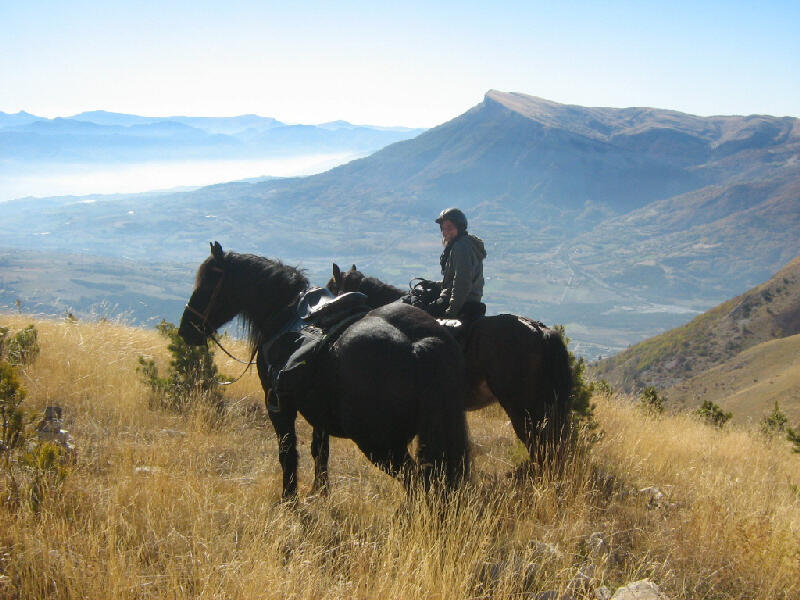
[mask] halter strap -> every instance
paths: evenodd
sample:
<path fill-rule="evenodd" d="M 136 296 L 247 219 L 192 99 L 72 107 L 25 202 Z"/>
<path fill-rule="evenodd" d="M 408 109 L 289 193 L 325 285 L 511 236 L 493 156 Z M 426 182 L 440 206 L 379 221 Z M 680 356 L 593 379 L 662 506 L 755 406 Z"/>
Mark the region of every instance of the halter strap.
<path fill-rule="evenodd" d="M 216 381 L 220 385 L 230 385 L 240 380 L 253 364 L 258 364 L 253 360 L 262 344 L 260 333 L 258 341 L 254 345 L 249 360 L 245 361 L 239 359 L 229 352 L 219 341 L 214 332 L 206 333 L 209 316 L 221 291 L 225 276 L 225 270 L 214 265 L 209 265 L 209 269 L 222 274 L 214 289 L 204 312 L 199 311 L 186 302 L 185 309 L 196 316 L 202 319 L 202 325 L 201 334 L 209 338 L 228 356 L 235 361 L 245 365 L 244 371 L 236 378 L 230 381 Z M 297 318 L 293 318 L 292 314 L 296 316 L 298 303 L 306 290 L 304 290 L 289 304 L 279 311 L 273 319 L 282 324 L 278 330 L 264 345 L 264 352 L 268 351 L 271 346 L 280 335 L 288 331 Z"/>

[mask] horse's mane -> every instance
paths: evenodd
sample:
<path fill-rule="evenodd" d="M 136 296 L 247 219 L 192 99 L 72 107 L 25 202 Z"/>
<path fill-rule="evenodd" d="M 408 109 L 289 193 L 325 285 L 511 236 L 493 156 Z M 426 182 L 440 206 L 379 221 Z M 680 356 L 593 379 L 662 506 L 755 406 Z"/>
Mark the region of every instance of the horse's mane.
<path fill-rule="evenodd" d="M 375 308 L 396 300 L 405 295 L 407 292 L 390 284 L 384 282 L 374 277 L 368 277 L 364 276 L 359 286 L 359 290 L 367 295 L 369 305 Z"/>
<path fill-rule="evenodd" d="M 282 319 L 302 292 L 308 288 L 309 283 L 302 269 L 284 264 L 280 261 L 250 254 L 241 254 L 233 252 L 225 252 L 223 270 L 232 283 L 233 302 L 242 307 L 239 317 L 241 325 L 250 345 L 254 348 L 262 339 L 263 335 L 269 335 L 280 327 Z M 198 284 L 213 266 L 218 266 L 213 258 L 203 263 L 198 271 L 197 280 Z"/>

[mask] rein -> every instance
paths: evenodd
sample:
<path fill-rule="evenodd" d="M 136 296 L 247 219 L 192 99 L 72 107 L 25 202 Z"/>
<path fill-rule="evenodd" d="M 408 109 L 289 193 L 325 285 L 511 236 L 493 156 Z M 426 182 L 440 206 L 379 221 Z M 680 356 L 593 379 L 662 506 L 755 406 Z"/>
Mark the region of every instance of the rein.
<path fill-rule="evenodd" d="M 255 345 L 251 354 L 249 361 L 243 361 L 237 358 L 224 348 L 214 334 L 210 334 L 209 336 L 223 352 L 235 361 L 246 365 L 244 369 L 240 375 L 234 379 L 229 381 L 221 381 L 217 379 L 216 384 L 226 386 L 238 382 L 249 370 L 251 365 L 257 364 L 257 361 L 253 361 L 258 349 L 258 345 Z"/>
<path fill-rule="evenodd" d="M 209 266 L 210 269 L 221 274 L 219 279 L 214 289 L 204 312 L 200 312 L 188 303 L 185 306 L 186 310 L 202 319 L 202 327 L 194 326 L 200 333 L 214 341 L 219 348 L 228 356 L 235 361 L 246 365 L 244 371 L 236 378 L 230 381 L 225 381 L 215 380 L 218 385 L 229 385 L 240 380 L 253 364 L 257 364 L 253 359 L 255 356 L 258 348 L 258 344 L 255 345 L 252 353 L 248 361 L 244 361 L 236 357 L 227 350 L 221 343 L 213 332 L 206 334 L 208 319 L 222 288 L 225 277 L 225 270 L 216 266 Z"/>
<path fill-rule="evenodd" d="M 236 357 L 224 347 L 217 337 L 214 332 L 206 333 L 209 317 L 222 288 L 225 276 L 225 270 L 216 266 L 209 266 L 210 269 L 221 274 L 220 278 L 214 289 L 204 312 L 199 311 L 188 303 L 184 306 L 189 312 L 202 319 L 201 327 L 192 324 L 202 335 L 212 340 L 228 357 L 241 364 L 246 365 L 244 371 L 235 379 L 228 381 L 215 380 L 218 385 L 230 385 L 240 380 L 247 372 L 252 365 L 257 365 L 258 361 L 254 360 L 262 343 L 263 335 L 259 332 L 259 338 L 253 346 L 249 359 L 245 361 Z M 277 332 L 264 345 L 265 353 L 276 339 L 290 327 L 294 321 L 292 315 L 296 314 L 296 308 L 299 301 L 299 297 L 276 314 L 273 320 L 283 323 Z"/>

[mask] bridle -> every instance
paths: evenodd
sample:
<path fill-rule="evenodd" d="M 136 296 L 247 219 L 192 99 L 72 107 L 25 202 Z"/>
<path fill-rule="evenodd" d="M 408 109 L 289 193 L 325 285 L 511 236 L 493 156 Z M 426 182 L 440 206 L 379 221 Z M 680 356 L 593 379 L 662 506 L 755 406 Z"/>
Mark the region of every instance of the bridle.
<path fill-rule="evenodd" d="M 255 345 L 249 360 L 245 361 L 239 359 L 229 352 L 221 343 L 213 332 L 207 332 L 208 319 L 214 307 L 216 301 L 221 291 L 225 276 L 225 270 L 216 266 L 208 266 L 210 270 L 220 273 L 220 277 L 209 299 L 206 309 L 202 313 L 193 307 L 187 302 L 185 307 L 189 312 L 202 319 L 202 323 L 200 327 L 193 323 L 192 324 L 203 336 L 209 338 L 228 356 L 235 361 L 247 365 L 241 375 L 232 381 L 216 381 L 221 385 L 229 385 L 241 379 L 247 371 L 251 365 L 258 364 L 254 359 L 259 345 Z"/>
<path fill-rule="evenodd" d="M 225 275 L 224 269 L 216 266 L 209 266 L 208 268 L 213 271 L 221 274 L 219 279 L 214 289 L 213 290 L 205 311 L 202 313 L 193 307 L 187 302 L 185 306 L 186 310 L 202 319 L 202 329 L 197 328 L 203 335 L 207 335 L 205 332 L 207 328 L 208 319 L 221 290 Z"/>
<path fill-rule="evenodd" d="M 202 320 L 200 328 L 197 324 L 191 323 L 203 336 L 209 338 L 230 358 L 246 366 L 243 372 L 237 378 L 230 381 L 216 381 L 220 385 L 229 385 L 241 379 L 251 366 L 258 363 L 254 359 L 261 345 L 261 341 L 254 344 L 249 360 L 245 361 L 237 358 L 224 347 L 213 332 L 207 332 L 208 320 L 217 299 L 221 291 L 225 275 L 224 269 L 209 264 L 209 269 L 220 274 L 220 278 L 212 292 L 205 310 L 201 313 L 187 302 L 184 308 Z M 263 345 L 267 350 L 279 336 L 286 331 L 291 322 L 284 317 L 285 314 L 296 314 L 297 300 L 294 300 L 290 305 L 276 315 L 276 321 L 287 321 L 284 326 Z"/>

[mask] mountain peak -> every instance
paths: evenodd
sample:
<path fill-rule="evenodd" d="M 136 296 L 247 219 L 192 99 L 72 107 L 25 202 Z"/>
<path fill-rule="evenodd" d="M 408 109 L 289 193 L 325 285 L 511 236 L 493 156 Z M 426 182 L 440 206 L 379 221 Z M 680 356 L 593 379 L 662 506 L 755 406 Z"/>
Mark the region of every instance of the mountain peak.
<path fill-rule="evenodd" d="M 538 109 L 546 108 L 554 108 L 568 106 L 539 97 L 516 92 L 504 92 L 494 89 L 490 89 L 485 95 L 485 100 L 492 101 L 499 103 L 513 111 L 523 114 L 534 112 Z"/>
<path fill-rule="evenodd" d="M 562 104 L 542 98 L 515 92 L 503 92 L 492 89 L 487 92 L 484 99 L 484 106 L 499 106 L 547 127 L 563 129 L 582 136 L 602 141 L 609 141 L 620 136 L 634 136 L 657 130 L 670 130 L 700 139 L 715 146 L 730 142 L 746 142 L 755 136 L 774 141 L 800 138 L 800 119 L 765 115 L 703 117 L 673 110 L 645 107 L 612 108 L 608 107 L 585 107 L 578 105 Z"/>
<path fill-rule="evenodd" d="M 525 118 L 547 127 L 563 129 L 583 136 L 606 141 L 608 133 L 632 126 L 632 119 L 640 121 L 642 117 L 651 114 L 655 109 L 632 109 L 600 108 L 558 103 L 550 100 L 517 92 L 503 92 L 491 89 L 486 94 L 484 100 L 486 106 L 498 105 Z"/>

